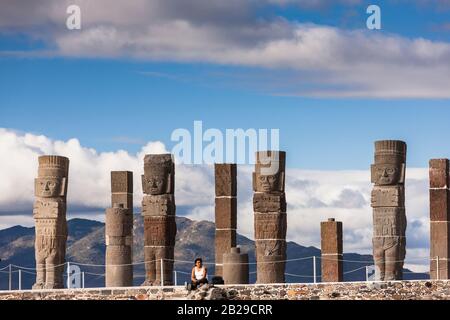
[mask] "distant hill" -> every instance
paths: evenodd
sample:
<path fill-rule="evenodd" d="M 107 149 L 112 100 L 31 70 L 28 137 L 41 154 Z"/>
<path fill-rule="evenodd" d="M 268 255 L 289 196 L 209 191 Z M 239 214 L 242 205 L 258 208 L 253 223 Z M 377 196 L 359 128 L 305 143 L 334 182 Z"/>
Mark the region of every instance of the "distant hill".
<path fill-rule="evenodd" d="M 197 257 L 201 257 L 208 262 L 214 262 L 214 246 L 215 228 L 214 223 L 205 221 L 193 221 L 183 217 L 177 217 L 177 223 L 178 229 L 175 253 L 175 259 L 182 262 L 176 263 L 175 268 L 177 272 L 178 284 L 188 281 L 193 262 Z M 104 224 L 97 221 L 82 219 L 73 219 L 68 222 L 69 235 L 67 253 L 67 260 L 76 263 L 94 265 L 104 265 L 105 251 Z M 34 228 L 16 227 L 0 230 L 0 269 L 12 264 L 27 267 L 32 269 L 35 265 L 34 254 Z M 358 281 L 365 280 L 365 271 L 364 266 L 373 264 L 366 262 L 373 260 L 371 255 L 361 255 L 354 253 L 344 254 L 344 259 L 352 261 L 344 263 L 345 281 Z M 313 264 L 312 259 L 288 262 L 286 268 L 287 282 L 313 282 Z M 141 216 L 135 214 L 134 229 L 134 262 L 138 263 L 144 261 L 143 248 L 143 220 Z M 314 247 L 305 247 L 293 242 L 289 242 L 287 248 L 288 259 L 299 259 L 315 256 L 320 258 L 320 250 Z M 85 287 L 102 287 L 104 283 L 104 267 L 80 266 L 85 273 Z M 255 263 L 254 248 L 254 241 L 238 234 L 238 243 L 241 247 L 243 252 L 249 253 L 250 262 Z M 30 288 L 34 282 L 33 270 L 24 269 L 22 275 L 22 288 Z M 144 265 L 140 264 L 134 267 L 135 285 L 140 285 L 144 280 Z M 0 290 L 8 289 L 8 274 L 6 269 L 0 272 Z M 428 278 L 427 274 L 406 274 L 404 278 Z M 13 275 L 13 288 L 18 288 L 18 274 L 16 271 Z M 320 277 L 320 260 L 317 259 L 317 276 Z M 209 265 L 210 274 L 214 274 L 214 265 Z M 250 265 L 250 272 L 256 271 L 255 265 Z M 253 283 L 256 279 L 253 272 L 250 278 Z M 361 268 L 354 272 L 350 271 Z"/>

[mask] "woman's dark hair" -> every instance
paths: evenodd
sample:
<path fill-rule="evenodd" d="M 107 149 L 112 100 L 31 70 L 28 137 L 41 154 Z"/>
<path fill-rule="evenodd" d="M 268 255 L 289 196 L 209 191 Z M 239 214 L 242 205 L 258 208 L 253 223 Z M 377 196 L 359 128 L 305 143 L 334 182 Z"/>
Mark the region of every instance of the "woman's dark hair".
<path fill-rule="evenodd" d="M 203 260 L 201 258 L 197 258 L 195 261 L 195 266 L 197 263 L 198 262 L 199 262 L 203 264 Z"/>

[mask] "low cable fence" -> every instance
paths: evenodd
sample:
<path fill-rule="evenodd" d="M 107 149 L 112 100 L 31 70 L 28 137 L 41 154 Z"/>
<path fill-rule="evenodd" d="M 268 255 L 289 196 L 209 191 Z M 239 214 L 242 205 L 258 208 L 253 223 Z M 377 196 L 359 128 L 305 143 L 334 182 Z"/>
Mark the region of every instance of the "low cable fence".
<path fill-rule="evenodd" d="M 356 260 L 317 256 L 311 256 L 283 260 L 276 263 L 285 263 L 285 273 L 286 283 L 317 283 L 322 281 L 321 265 L 324 260 L 338 261 L 343 263 L 343 270 L 344 282 L 367 281 L 376 281 L 376 270 L 373 260 Z M 66 263 L 44 268 L 64 268 L 64 283 L 66 288 L 101 288 L 105 286 L 106 270 L 106 265 L 100 264 L 78 263 L 71 260 Z M 33 267 L 10 264 L 0 268 L 0 290 L 30 290 L 36 278 L 37 270 L 43 266 Z M 175 260 L 159 260 L 137 262 L 130 264 L 116 266 L 133 266 L 134 271 L 133 280 L 133 286 L 140 286 L 146 280 L 145 265 L 155 263 L 159 264 L 160 274 L 164 275 L 164 261 L 170 261 L 174 262 L 173 281 L 175 286 L 182 285 L 191 281 L 191 272 L 193 265 L 193 261 Z M 397 261 L 386 260 L 390 263 L 418 264 L 425 262 L 434 263 L 434 270 L 443 271 L 443 262 L 449 261 L 449 259 L 437 257 L 431 258 L 421 257 Z M 421 280 L 430 278 L 430 272 L 413 272 L 404 270 L 404 280 Z M 257 272 L 257 262 L 242 263 L 249 266 L 250 283 L 255 283 Z M 204 266 L 215 266 L 215 262 L 204 262 Z M 440 272 L 435 272 L 438 281 Z"/>

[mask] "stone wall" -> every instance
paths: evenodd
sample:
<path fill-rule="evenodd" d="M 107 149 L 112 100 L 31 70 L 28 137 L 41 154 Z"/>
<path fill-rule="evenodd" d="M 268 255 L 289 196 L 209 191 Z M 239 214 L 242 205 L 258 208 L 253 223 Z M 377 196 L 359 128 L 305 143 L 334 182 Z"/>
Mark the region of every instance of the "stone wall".
<path fill-rule="evenodd" d="M 198 300 L 217 300 L 221 299 L 234 300 L 272 300 L 276 299 L 303 300 L 378 300 L 382 299 L 395 300 L 450 300 L 450 281 L 396 281 L 394 282 L 378 282 L 372 283 L 362 282 L 344 283 L 310 284 L 262 285 L 223 286 L 209 287 L 189 294 L 183 287 L 147 287 L 104 289 L 45 290 L 37 291 L 25 291 L 21 292 L 15 291 L 0 291 L 0 300 L 86 300 L 185 300 L 189 299 Z"/>

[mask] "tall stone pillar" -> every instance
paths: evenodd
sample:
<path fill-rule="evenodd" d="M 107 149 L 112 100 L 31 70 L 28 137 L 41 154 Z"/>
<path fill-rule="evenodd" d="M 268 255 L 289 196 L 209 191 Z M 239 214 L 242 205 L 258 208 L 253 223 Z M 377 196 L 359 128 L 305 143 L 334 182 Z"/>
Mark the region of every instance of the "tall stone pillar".
<path fill-rule="evenodd" d="M 215 164 L 215 190 L 216 194 L 215 203 L 215 222 L 216 226 L 215 245 L 215 275 L 219 276 L 223 276 L 223 265 L 222 261 L 224 253 L 230 253 L 231 248 L 236 247 L 237 212 L 237 169 L 236 164 Z"/>
<path fill-rule="evenodd" d="M 171 154 L 164 154 L 162 155 L 147 155 L 144 160 L 144 174 L 142 177 L 144 196 L 142 204 L 142 214 L 144 218 L 144 252 L 146 263 L 146 280 L 143 285 L 147 286 L 158 285 L 162 285 L 161 276 L 161 260 L 162 262 L 164 271 L 163 273 L 164 285 L 173 285 L 174 249 L 177 230 L 176 221 L 176 210 L 174 194 L 175 178 L 175 165 Z"/>
<path fill-rule="evenodd" d="M 235 247 L 230 249 L 230 252 L 223 255 L 223 275 L 224 281 L 226 285 L 237 284 L 249 284 L 249 259 L 248 254 L 242 254 L 239 248 Z"/>
<path fill-rule="evenodd" d="M 285 190 L 285 173 L 286 153 L 281 151 L 256 152 L 256 161 L 255 172 L 253 173 L 254 205 L 254 215 L 255 237 L 257 268 L 257 283 L 285 283 L 286 240 L 287 222 Z"/>
<path fill-rule="evenodd" d="M 382 281 L 397 280 L 402 280 L 403 276 L 403 268 L 406 251 L 406 239 L 405 235 L 407 223 L 405 208 L 405 184 L 406 156 L 407 148 L 406 143 L 401 141 L 386 140 L 375 142 L 375 163 L 371 168 L 372 183 L 374 184 L 372 195 L 373 219 L 374 223 L 373 246 L 375 264 L 378 278 Z"/>
<path fill-rule="evenodd" d="M 449 235 L 450 229 L 450 170 L 448 159 L 434 159 L 430 161 L 430 233 L 431 237 L 430 246 L 430 275 L 431 279 L 449 279 L 450 265 L 450 239 Z M 439 265 L 439 274 L 436 272 Z M 439 256 L 439 262 L 436 261 Z"/>
<path fill-rule="evenodd" d="M 133 285 L 132 247 L 133 245 L 133 173 L 126 171 L 112 171 L 111 176 L 112 208 L 106 210 L 106 224 L 105 228 L 106 252 L 106 287 L 128 287 Z"/>
<path fill-rule="evenodd" d="M 111 174 L 111 190 L 112 194 L 111 201 L 111 207 L 114 207 L 114 204 L 122 204 L 124 208 L 131 209 L 133 210 L 133 172 L 125 171 L 112 171 Z"/>
<path fill-rule="evenodd" d="M 36 282 L 32 289 L 57 289 L 64 288 L 63 274 L 64 270 L 67 235 L 66 204 L 68 183 L 69 159 L 64 157 L 56 156 L 40 156 L 39 161 L 38 177 L 35 181 L 35 200 L 33 212 L 36 227 L 35 252 L 37 273 Z"/>
<path fill-rule="evenodd" d="M 338 222 L 333 218 L 332 218 L 325 222 L 321 222 L 321 266 L 322 282 L 343 282 L 343 227 L 342 222 Z"/>
<path fill-rule="evenodd" d="M 133 284 L 132 248 L 133 242 L 133 216 L 132 209 L 124 208 L 124 205 L 115 203 L 113 207 L 106 210 L 106 232 L 105 236 L 106 242 L 106 287 L 131 287 Z"/>

